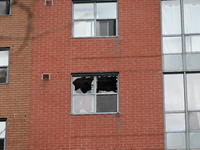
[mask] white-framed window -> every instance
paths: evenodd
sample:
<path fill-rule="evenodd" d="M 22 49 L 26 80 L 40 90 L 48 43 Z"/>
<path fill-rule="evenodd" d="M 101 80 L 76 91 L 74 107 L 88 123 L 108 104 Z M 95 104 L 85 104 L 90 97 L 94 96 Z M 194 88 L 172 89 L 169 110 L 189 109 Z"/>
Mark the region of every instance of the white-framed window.
<path fill-rule="evenodd" d="M 107 2 L 104 0 L 103 2 L 98 0 L 92 0 L 89 2 L 87 1 L 73 0 L 73 29 L 72 33 L 73 37 L 104 37 L 117 36 L 117 13 L 118 15 L 117 8 L 117 0 L 108 0 Z"/>
<path fill-rule="evenodd" d="M 5 146 L 6 132 L 6 119 L 4 118 L 0 118 L 0 150 L 5 150 Z"/>
<path fill-rule="evenodd" d="M 176 149 L 177 150 L 200 150 L 200 141 L 199 143 L 200 135 L 200 41 L 200 28 L 199 24 L 200 22 L 199 18 L 200 14 L 200 0 L 161 0 L 162 29 L 162 43 L 163 61 L 164 105 L 165 127 L 165 149 L 168 150 Z"/>
<path fill-rule="evenodd" d="M 72 74 L 71 93 L 71 114 L 101 114 L 118 113 L 119 111 L 119 82 L 118 73 L 88 73 L 86 74 Z"/>
<path fill-rule="evenodd" d="M 2 16 L 6 15 L 10 15 L 11 5 L 11 0 L 0 0 L 0 16 L 1 16 L 4 15 Z"/>
<path fill-rule="evenodd" d="M 9 48 L 0 48 L 0 84 L 3 84 L 8 83 L 8 75 L 9 61 Z"/>

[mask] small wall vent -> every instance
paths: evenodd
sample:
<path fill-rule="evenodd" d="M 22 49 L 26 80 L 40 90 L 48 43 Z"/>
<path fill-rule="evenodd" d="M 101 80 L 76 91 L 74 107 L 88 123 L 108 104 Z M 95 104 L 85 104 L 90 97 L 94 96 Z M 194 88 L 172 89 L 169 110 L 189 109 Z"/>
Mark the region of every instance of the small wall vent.
<path fill-rule="evenodd" d="M 53 0 L 45 0 L 45 6 L 52 6 L 53 4 Z"/>
<path fill-rule="evenodd" d="M 48 73 L 43 73 L 42 76 L 42 80 L 50 80 L 50 74 Z"/>

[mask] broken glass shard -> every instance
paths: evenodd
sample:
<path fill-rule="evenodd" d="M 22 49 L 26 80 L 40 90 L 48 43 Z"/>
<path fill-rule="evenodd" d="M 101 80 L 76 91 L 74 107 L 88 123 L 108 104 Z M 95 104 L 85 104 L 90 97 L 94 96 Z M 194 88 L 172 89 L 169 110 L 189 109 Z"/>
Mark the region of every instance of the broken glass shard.
<path fill-rule="evenodd" d="M 97 78 L 97 93 L 109 93 L 107 92 L 112 93 L 117 93 L 117 77 L 115 76 L 100 76 L 98 77 Z"/>
<path fill-rule="evenodd" d="M 92 83 L 94 79 L 93 77 L 74 77 L 73 80 L 74 90 L 73 88 L 74 93 L 91 93 L 93 89 L 93 83 Z"/>

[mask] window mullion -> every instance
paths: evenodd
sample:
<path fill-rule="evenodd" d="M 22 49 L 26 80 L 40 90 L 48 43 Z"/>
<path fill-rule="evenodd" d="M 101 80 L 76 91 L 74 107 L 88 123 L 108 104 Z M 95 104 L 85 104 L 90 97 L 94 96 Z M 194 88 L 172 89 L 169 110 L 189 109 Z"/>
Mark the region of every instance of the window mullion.
<path fill-rule="evenodd" d="M 94 76 L 94 112 L 97 113 L 96 111 L 97 109 L 97 101 L 96 103 L 97 99 L 97 95 L 96 91 L 97 87 L 97 78 L 98 77 Z"/>
<path fill-rule="evenodd" d="M 185 108 L 185 126 L 186 132 L 185 130 L 186 136 L 186 147 L 188 150 L 190 146 L 189 145 L 189 117 L 188 113 L 189 115 L 188 110 L 188 103 L 187 96 L 188 98 L 187 91 L 187 74 L 188 73 L 184 72 L 183 81 L 184 79 L 183 83 L 184 81 L 184 94 Z"/>
<path fill-rule="evenodd" d="M 97 3 L 94 3 L 94 30 L 93 28 L 94 32 L 94 37 L 96 37 L 96 33 L 97 27 L 96 28 L 97 15 Z"/>
<path fill-rule="evenodd" d="M 180 0 L 180 4 L 181 8 L 180 6 L 181 14 L 181 26 L 182 42 L 182 53 L 183 65 L 184 75 L 183 73 L 184 90 L 184 94 L 185 110 L 185 126 L 186 132 L 185 130 L 186 136 L 185 134 L 186 140 L 186 149 L 189 149 L 190 145 L 189 144 L 189 126 L 188 105 L 187 96 L 188 98 L 187 93 L 187 77 L 186 70 L 187 72 L 186 62 L 187 64 L 186 59 L 186 42 L 185 37 L 186 39 L 185 32 L 184 15 L 184 5 L 183 0 Z"/>

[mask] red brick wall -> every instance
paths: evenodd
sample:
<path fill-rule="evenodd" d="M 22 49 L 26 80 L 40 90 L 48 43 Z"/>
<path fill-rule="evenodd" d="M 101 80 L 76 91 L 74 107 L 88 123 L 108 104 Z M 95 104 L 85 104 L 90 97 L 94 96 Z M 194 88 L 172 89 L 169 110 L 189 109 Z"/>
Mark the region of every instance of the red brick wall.
<path fill-rule="evenodd" d="M 9 80 L 9 84 L 0 84 L 0 118 L 7 118 L 6 141 L 6 150 L 27 150 L 29 147 L 29 139 L 30 109 L 30 97 L 31 57 L 31 45 L 30 36 L 32 20 L 31 16 L 32 12 L 32 4 L 31 0 L 20 0 L 16 1 L 13 1 L 12 12 L 11 16 L 0 16 L 0 47 L 10 47 L 10 55 Z"/>
<path fill-rule="evenodd" d="M 160 0 L 119 0 L 119 37 L 111 38 L 71 38 L 71 26 L 72 4 L 71 0 L 54 0 L 53 6 L 49 7 L 44 6 L 44 1 L 34 1 L 34 12 L 33 23 L 34 29 L 33 33 L 32 58 L 31 104 L 30 150 L 38 150 L 85 149 L 89 150 L 126 149 L 140 150 L 150 149 L 154 150 L 159 149 L 164 149 L 164 139 L 162 89 L 162 82 L 160 38 Z M 70 115 L 70 77 L 71 73 L 83 73 L 86 72 L 119 72 L 120 82 L 120 114 L 108 115 Z M 50 73 L 51 77 L 50 81 L 45 81 L 41 80 L 42 73 Z"/>

